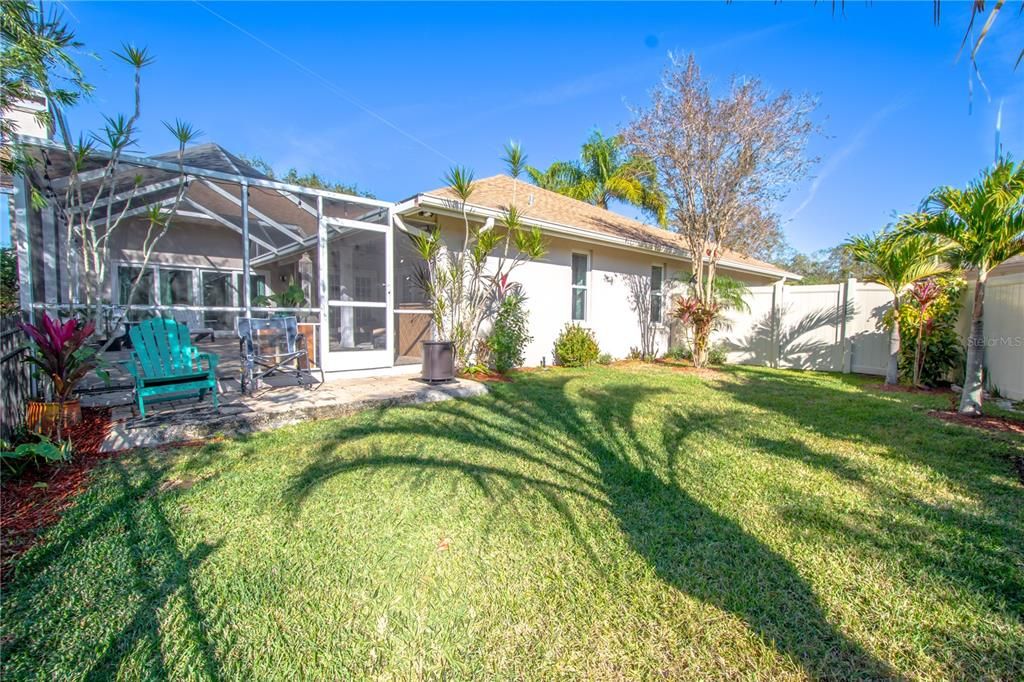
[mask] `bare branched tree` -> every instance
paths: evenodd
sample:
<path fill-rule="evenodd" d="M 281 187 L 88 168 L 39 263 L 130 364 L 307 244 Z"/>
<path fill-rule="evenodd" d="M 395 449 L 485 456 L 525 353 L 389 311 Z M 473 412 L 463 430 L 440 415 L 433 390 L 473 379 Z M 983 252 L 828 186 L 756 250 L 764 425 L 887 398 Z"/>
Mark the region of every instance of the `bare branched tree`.
<path fill-rule="evenodd" d="M 738 219 L 736 229 L 731 231 L 728 241 L 721 245 L 742 254 L 766 261 L 770 261 L 785 247 L 786 241 L 777 214 L 767 211 L 764 207 L 750 205 L 748 214 Z"/>
<path fill-rule="evenodd" d="M 669 226 L 685 237 L 693 259 L 692 294 L 700 305 L 709 306 L 713 303 L 715 272 L 723 248 L 761 241 L 761 234 L 774 234 L 777 226 L 769 217 L 773 206 L 784 197 L 792 183 L 804 176 L 814 161 L 803 154 L 809 137 L 818 130 L 810 118 L 818 103 L 809 96 L 795 96 L 786 90 L 773 98 L 757 78 L 734 78 L 725 94 L 716 96 L 691 55 L 684 61 L 671 60 L 660 87 L 653 92 L 650 106 L 636 111 L 634 121 L 624 130 L 624 139 L 635 152 L 653 160 L 669 203 Z M 707 358 L 695 356 L 695 362 L 702 365 Z"/>

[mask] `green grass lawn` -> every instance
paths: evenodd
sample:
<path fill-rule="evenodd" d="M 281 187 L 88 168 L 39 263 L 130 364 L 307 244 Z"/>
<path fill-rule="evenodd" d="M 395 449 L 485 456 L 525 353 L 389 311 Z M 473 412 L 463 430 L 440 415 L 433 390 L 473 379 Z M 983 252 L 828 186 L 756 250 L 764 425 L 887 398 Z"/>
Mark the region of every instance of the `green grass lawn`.
<path fill-rule="evenodd" d="M 854 377 L 741 368 L 703 379 L 665 367 L 634 367 L 524 373 L 480 399 L 367 412 L 350 418 L 310 423 L 179 452 L 151 452 L 116 458 L 96 470 L 93 485 L 40 544 L 24 555 L 2 597 L 3 678 L 14 679 L 307 678 L 801 678 L 1024 679 L 1024 493 L 1008 457 L 1024 453 L 1022 440 L 943 423 L 927 415 L 928 408 L 949 406 L 946 397 L 877 393 Z"/>

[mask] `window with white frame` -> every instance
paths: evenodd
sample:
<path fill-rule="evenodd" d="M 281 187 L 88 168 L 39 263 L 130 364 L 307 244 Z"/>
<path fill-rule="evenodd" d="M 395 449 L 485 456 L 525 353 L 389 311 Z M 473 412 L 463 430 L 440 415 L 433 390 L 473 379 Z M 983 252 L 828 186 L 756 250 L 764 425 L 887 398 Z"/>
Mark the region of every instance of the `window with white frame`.
<path fill-rule="evenodd" d="M 664 267 L 656 265 L 651 267 L 650 292 L 651 299 L 650 304 L 650 311 L 651 321 L 659 323 L 663 322 L 664 306 Z"/>
<path fill-rule="evenodd" d="M 589 255 L 581 253 L 572 253 L 572 267 L 571 304 L 573 321 L 586 321 L 587 301 L 587 289 L 589 265 Z"/>
<path fill-rule="evenodd" d="M 138 264 L 122 263 L 116 267 L 116 278 L 112 283 L 119 305 L 152 306 L 196 306 L 226 308 L 243 306 L 242 283 L 243 272 L 230 269 L 210 270 L 185 266 L 148 265 L 144 271 Z M 165 311 L 158 314 L 172 316 L 193 326 L 199 325 L 221 329 L 232 329 L 236 313 L 229 311 L 206 311 L 193 314 Z M 261 298 L 268 293 L 267 276 L 261 273 L 251 273 L 251 286 L 252 304 L 257 305 Z M 156 314 L 152 311 L 132 310 L 126 318 L 131 321 L 138 321 Z M 132 286 L 137 277 L 139 282 L 133 294 Z"/>

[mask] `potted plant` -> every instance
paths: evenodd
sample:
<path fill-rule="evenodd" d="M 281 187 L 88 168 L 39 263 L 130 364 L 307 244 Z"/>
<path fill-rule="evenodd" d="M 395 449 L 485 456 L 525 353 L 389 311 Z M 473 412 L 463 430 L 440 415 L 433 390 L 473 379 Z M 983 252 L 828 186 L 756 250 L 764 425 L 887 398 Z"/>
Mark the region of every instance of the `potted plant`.
<path fill-rule="evenodd" d="M 483 335 L 487 320 L 493 317 L 496 300 L 500 300 L 500 288 L 507 286 L 509 274 L 522 263 L 538 259 L 547 252 L 540 229 L 523 225 L 523 214 L 515 207 L 513 186 L 513 203 L 503 209 L 499 219 L 487 218 L 482 225 L 471 222 L 467 206 L 475 186 L 472 172 L 463 167 L 453 167 L 446 176 L 449 188 L 456 197 L 463 223 L 461 248 L 442 239 L 440 227 L 408 235 L 425 266 L 419 269 L 417 280 L 430 306 L 436 341 L 423 342 L 422 378 L 429 382 L 447 381 L 474 362 L 480 364 L 486 346 Z M 525 168 L 525 155 L 515 142 L 506 146 L 504 160 L 515 183 Z"/>
<path fill-rule="evenodd" d="M 260 296 L 254 299 L 255 304 L 261 306 L 271 306 L 285 308 L 304 308 L 307 304 L 307 299 L 303 288 L 292 279 L 287 288 L 280 292 L 269 295 Z M 290 312 L 282 312 L 276 314 L 287 316 L 295 314 Z"/>
<path fill-rule="evenodd" d="M 95 331 L 95 323 L 91 321 L 84 323 L 74 318 L 62 323 L 58 318 L 51 318 L 44 312 L 40 326 L 19 322 L 20 327 L 31 339 L 30 354 L 25 361 L 35 365 L 39 374 L 48 378 L 50 385 L 49 400 L 29 400 L 26 412 L 26 425 L 28 430 L 61 440 L 65 427 L 79 424 L 82 418 L 80 402 L 76 396 L 76 388 L 89 373 L 100 366 L 99 356 L 95 349 L 88 347 L 86 343 Z"/>

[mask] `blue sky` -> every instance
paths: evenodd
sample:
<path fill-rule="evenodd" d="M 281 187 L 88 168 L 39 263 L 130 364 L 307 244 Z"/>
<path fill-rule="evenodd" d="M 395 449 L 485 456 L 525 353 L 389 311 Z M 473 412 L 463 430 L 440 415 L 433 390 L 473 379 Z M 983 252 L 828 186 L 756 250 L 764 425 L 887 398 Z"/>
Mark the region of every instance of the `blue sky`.
<path fill-rule="evenodd" d="M 130 71 L 108 55 L 124 40 L 148 46 L 157 60 L 144 74 L 142 151 L 153 154 L 174 146 L 159 121 L 181 116 L 205 131 L 202 141 L 215 141 L 238 153 L 261 156 L 277 167 L 316 171 L 394 200 L 437 186 L 452 160 L 472 167 L 480 177 L 501 171 L 500 147 L 508 139 L 521 140 L 534 166 L 573 156 L 592 127 L 611 133 L 630 119 L 630 106 L 644 105 L 671 53 L 694 52 L 705 73 L 724 86 L 732 75 L 759 76 L 770 89 L 808 92 L 821 99 L 817 119 L 825 131 L 810 147 L 822 162 L 779 208 L 790 244 L 804 252 L 834 245 L 850 234 L 876 230 L 895 212 L 912 210 L 927 191 L 938 184 L 964 184 L 992 160 L 996 109 L 1002 101 L 1004 149 L 1024 153 L 1024 66 L 1014 74 L 1012 66 L 1024 34 L 1024 18 L 1002 17 L 979 62 L 992 102 L 975 81 L 973 101 L 968 94 L 969 61 L 954 62 L 970 8 L 966 3 L 943 2 L 941 27 L 932 25 L 932 3 L 848 3 L 844 15 L 833 16 L 829 6 L 797 3 L 573 4 L 415 4 L 143 3 L 69 3 L 78 35 L 102 60 L 82 57 L 97 94 L 71 118 L 77 126 L 96 126 L 100 114 L 129 110 Z"/>

